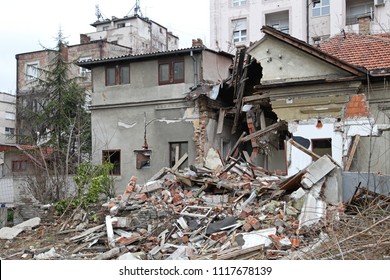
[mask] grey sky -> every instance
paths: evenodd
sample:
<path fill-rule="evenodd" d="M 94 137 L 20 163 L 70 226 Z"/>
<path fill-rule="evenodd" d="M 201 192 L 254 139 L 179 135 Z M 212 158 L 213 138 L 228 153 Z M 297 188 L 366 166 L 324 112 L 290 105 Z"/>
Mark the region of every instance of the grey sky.
<path fill-rule="evenodd" d="M 105 17 L 109 18 L 113 16 L 122 17 L 130 12 L 136 1 L 114 0 L 77 0 L 60 1 L 36 0 L 32 1 L 24 0 L 12 0 L 7 2 L 1 10 L 1 16 L 0 33 L 1 37 L 0 52 L 0 92 L 15 94 L 16 84 L 16 54 L 42 50 L 43 46 L 49 48 L 55 47 L 56 43 L 55 39 L 60 28 L 69 44 L 78 44 L 80 33 L 94 32 L 94 28 L 90 24 L 96 21 L 95 10 L 95 5 L 99 5 L 100 10 Z M 186 0 L 140 0 L 141 10 L 143 15 L 166 27 L 180 38 L 180 47 L 190 47 L 192 38 L 201 38 L 207 46 L 209 39 L 209 0 L 190 1 Z"/>

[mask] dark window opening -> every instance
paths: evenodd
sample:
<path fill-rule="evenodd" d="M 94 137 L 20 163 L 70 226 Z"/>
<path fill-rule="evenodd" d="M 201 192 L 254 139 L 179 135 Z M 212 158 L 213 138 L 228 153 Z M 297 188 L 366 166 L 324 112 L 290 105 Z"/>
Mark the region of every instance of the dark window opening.
<path fill-rule="evenodd" d="M 312 144 L 312 149 L 313 153 L 318 154 L 316 155 L 322 156 L 327 155 L 332 156 L 332 140 L 331 138 L 327 138 L 325 139 L 313 139 L 311 140 Z"/>
<path fill-rule="evenodd" d="M 103 163 L 107 163 L 108 162 L 113 164 L 113 168 L 111 172 L 112 175 L 121 175 L 121 154 L 120 150 L 104 150 L 103 152 L 102 150 Z"/>
<path fill-rule="evenodd" d="M 173 167 L 187 152 L 188 154 L 188 142 L 170 142 L 169 145 L 170 155 L 169 153 L 170 167 Z M 187 159 L 178 167 L 187 167 L 188 165 L 188 159 Z"/>
<path fill-rule="evenodd" d="M 183 83 L 184 81 L 184 61 L 182 60 L 174 60 L 170 61 L 167 61 L 159 62 L 159 85 L 170 84 L 179 83 Z"/>

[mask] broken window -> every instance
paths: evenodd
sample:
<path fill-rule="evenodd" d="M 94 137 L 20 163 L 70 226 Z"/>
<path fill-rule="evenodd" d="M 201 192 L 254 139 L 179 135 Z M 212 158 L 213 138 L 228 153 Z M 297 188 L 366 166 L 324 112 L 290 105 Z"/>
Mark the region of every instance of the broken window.
<path fill-rule="evenodd" d="M 331 138 L 328 138 L 324 139 L 313 139 L 311 140 L 312 144 L 312 150 L 313 152 L 321 157 L 325 155 L 333 156 L 332 155 L 332 140 Z"/>
<path fill-rule="evenodd" d="M 241 19 L 232 20 L 233 33 L 233 37 L 234 43 L 243 42 L 245 42 L 247 39 L 247 19 L 245 18 Z"/>
<path fill-rule="evenodd" d="M 318 1 L 313 1 L 312 15 L 313 17 L 329 15 L 330 13 L 330 0 L 319 0 L 321 1 L 316 0 Z"/>
<path fill-rule="evenodd" d="M 111 172 L 112 175 L 117 175 L 115 176 L 121 175 L 121 151 L 119 150 L 103 150 L 102 153 L 102 159 L 103 163 L 107 163 L 108 162 L 113 164 L 113 168 Z"/>
<path fill-rule="evenodd" d="M 81 77 L 85 78 L 89 78 L 90 80 L 91 76 L 90 77 L 91 70 L 83 67 L 79 67 L 79 72 Z M 92 57 L 90 56 L 88 57 L 84 57 L 80 58 L 80 61 L 87 61 L 92 59 Z"/>
<path fill-rule="evenodd" d="M 169 144 L 170 154 L 169 158 L 170 162 L 170 167 L 173 167 L 188 151 L 188 142 L 170 142 Z M 186 159 L 181 165 L 179 168 L 183 166 L 188 166 L 188 159 Z"/>
<path fill-rule="evenodd" d="M 114 66 L 106 67 L 106 86 L 118 85 L 129 84 L 130 82 L 130 66 L 128 65 L 116 65 L 118 66 Z"/>
<path fill-rule="evenodd" d="M 180 83 L 184 82 L 184 61 L 182 58 L 181 60 L 161 61 L 159 63 L 159 85 L 168 84 Z"/>
<path fill-rule="evenodd" d="M 25 67 L 25 72 L 26 80 L 34 80 L 38 78 L 39 76 L 39 63 L 37 62 L 33 62 L 35 63 L 27 63 Z"/>

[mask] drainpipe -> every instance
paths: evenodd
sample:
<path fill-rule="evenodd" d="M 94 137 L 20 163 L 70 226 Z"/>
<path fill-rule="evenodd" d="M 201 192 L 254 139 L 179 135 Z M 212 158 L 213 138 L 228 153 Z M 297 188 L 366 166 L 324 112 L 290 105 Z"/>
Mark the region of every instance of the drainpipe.
<path fill-rule="evenodd" d="M 310 1 L 312 0 L 308 0 L 307 2 L 306 13 L 306 24 L 307 40 L 308 45 L 309 43 L 309 17 L 310 5 Z"/>
<path fill-rule="evenodd" d="M 197 60 L 194 56 L 193 52 L 191 49 L 190 54 L 191 58 L 193 59 L 193 63 L 194 77 L 194 87 L 197 87 L 198 83 L 198 69 Z"/>

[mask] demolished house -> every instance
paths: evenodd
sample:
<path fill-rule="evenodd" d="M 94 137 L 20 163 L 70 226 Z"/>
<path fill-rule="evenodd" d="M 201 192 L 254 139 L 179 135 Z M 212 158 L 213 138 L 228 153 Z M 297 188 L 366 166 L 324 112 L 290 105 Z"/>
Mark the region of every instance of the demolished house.
<path fill-rule="evenodd" d="M 155 173 L 144 183 L 138 172 L 129 177 L 123 191 L 102 206 L 100 223 L 93 223 L 85 212 L 77 208 L 66 221 L 57 226 L 59 238 L 68 236 L 65 243 L 42 250 L 17 252 L 9 257 L 44 259 L 198 260 L 257 259 L 386 259 L 390 254 L 390 243 L 384 233 L 388 231 L 390 219 L 388 212 L 390 203 L 387 170 L 388 121 L 386 107 L 388 87 L 388 78 L 385 69 L 372 71 L 359 65 L 354 65 L 270 27 L 263 27 L 264 38 L 249 48 L 238 48 L 228 79 L 212 82 L 197 80 L 186 95 L 185 111 L 196 111 L 194 121 L 186 128 L 177 122 L 174 130 L 167 131 L 179 136 L 184 131 L 194 139 L 193 151 L 183 155 L 176 147 L 172 163 Z M 145 143 L 139 152 L 144 153 L 166 134 L 156 131 L 152 134 L 147 126 L 153 118 L 143 107 L 138 110 L 138 122 L 143 122 L 145 130 L 138 130 L 138 136 L 130 132 L 123 144 Z M 102 110 L 102 116 L 94 121 L 100 128 L 109 117 L 110 104 L 104 105 L 109 93 L 102 90 L 98 95 L 94 110 Z M 124 109 L 116 115 L 110 125 L 116 124 L 124 130 L 137 126 L 137 122 L 124 122 L 127 113 Z M 107 70 L 102 60 L 81 64 L 99 68 L 94 77 L 102 77 Z M 188 64 L 197 66 L 192 56 L 205 49 L 180 50 Z M 369 211 L 354 211 L 360 204 L 369 202 L 375 215 L 371 216 Z M 21 232 L 19 227 L 5 230 L 3 240 L 8 232 Z M 172 120 L 162 116 L 154 122 Z M 162 110 L 167 114 L 174 109 L 167 105 L 168 110 Z M 119 142 L 113 137 L 107 144 Z M 154 105 L 157 114 L 161 106 Z M 182 165 L 188 159 L 188 167 Z M 33 234 L 41 232 L 39 227 Z"/>

